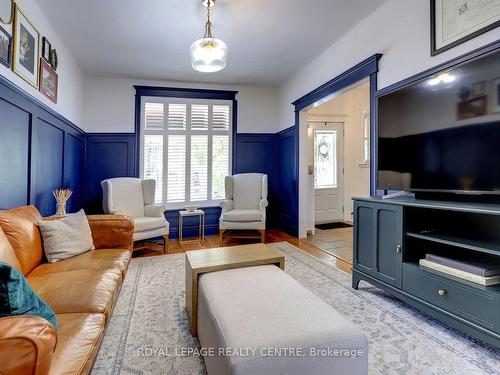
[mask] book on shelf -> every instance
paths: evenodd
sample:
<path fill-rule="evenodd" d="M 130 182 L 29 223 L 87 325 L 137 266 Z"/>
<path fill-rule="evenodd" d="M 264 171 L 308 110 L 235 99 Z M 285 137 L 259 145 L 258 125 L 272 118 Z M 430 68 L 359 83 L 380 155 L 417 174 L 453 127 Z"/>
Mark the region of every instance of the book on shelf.
<path fill-rule="evenodd" d="M 425 268 L 428 268 L 437 271 L 459 278 L 475 283 L 485 286 L 489 286 L 493 285 L 500 284 L 500 275 L 491 276 L 485 277 L 451 267 L 440 264 L 426 259 L 419 259 L 419 265 Z"/>
<path fill-rule="evenodd" d="M 429 253 L 425 255 L 425 259 L 430 261 L 480 276 L 486 277 L 500 275 L 500 256 L 481 254 L 470 256 L 463 256 L 455 255 L 452 257 L 445 256 Z"/>

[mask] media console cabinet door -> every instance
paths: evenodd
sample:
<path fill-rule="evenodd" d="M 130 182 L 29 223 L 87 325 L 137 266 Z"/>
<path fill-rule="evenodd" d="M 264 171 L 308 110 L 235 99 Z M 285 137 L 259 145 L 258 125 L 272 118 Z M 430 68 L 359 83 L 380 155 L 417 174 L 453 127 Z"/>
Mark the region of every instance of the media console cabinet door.
<path fill-rule="evenodd" d="M 397 205 L 359 201 L 355 201 L 354 230 L 354 268 L 378 279 L 392 286 L 401 287 L 402 260 L 402 252 L 403 222 L 402 207 Z"/>

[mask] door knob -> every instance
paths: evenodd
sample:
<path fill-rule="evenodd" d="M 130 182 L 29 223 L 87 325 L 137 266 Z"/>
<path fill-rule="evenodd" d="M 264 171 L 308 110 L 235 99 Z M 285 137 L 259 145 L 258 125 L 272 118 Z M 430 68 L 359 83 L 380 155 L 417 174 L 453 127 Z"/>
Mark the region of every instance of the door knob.
<path fill-rule="evenodd" d="M 401 246 L 399 243 L 396 247 L 396 252 L 399 253 L 401 252 Z"/>
<path fill-rule="evenodd" d="M 439 288 L 438 293 L 440 296 L 444 296 L 446 294 L 446 290 L 442 289 L 440 289 Z"/>

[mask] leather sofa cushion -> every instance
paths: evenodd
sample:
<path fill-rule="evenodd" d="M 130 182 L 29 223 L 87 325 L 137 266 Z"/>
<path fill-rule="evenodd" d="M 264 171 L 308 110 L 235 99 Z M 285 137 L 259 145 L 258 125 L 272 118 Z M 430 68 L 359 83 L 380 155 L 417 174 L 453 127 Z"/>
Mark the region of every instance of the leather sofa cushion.
<path fill-rule="evenodd" d="M 237 209 L 224 213 L 222 217 L 223 221 L 232 222 L 247 222 L 262 221 L 262 216 L 260 210 L 256 209 Z"/>
<path fill-rule="evenodd" d="M 134 220 L 130 217 L 119 215 L 89 215 L 87 217 L 91 229 L 94 245 L 96 249 L 109 249 L 113 248 L 134 250 L 133 249 Z"/>
<path fill-rule="evenodd" d="M 54 348 L 55 348 L 57 339 L 55 330 L 52 324 L 43 318 L 30 316 L 11 316 L 0 319 L 0 373 L 3 375 L 8 375 L 31 374 L 35 375 L 48 373 L 52 361 Z"/>
<path fill-rule="evenodd" d="M 126 249 L 101 249 L 97 250 L 93 250 L 55 263 L 43 263 L 30 273 L 30 277 L 51 273 L 88 269 L 118 269 L 124 274 L 128 266 L 129 261 L 131 257 L 131 252 Z"/>
<path fill-rule="evenodd" d="M 14 250 L 16 256 L 20 263 L 23 274 L 26 275 L 42 262 L 42 242 L 37 222 L 43 219 L 37 209 L 33 206 L 24 206 L 8 210 L 0 211 L 0 225 L 5 233 Z"/>
<path fill-rule="evenodd" d="M 166 228 L 167 224 L 166 220 L 165 218 L 153 217 L 136 217 L 135 219 L 134 217 L 134 222 L 135 232 L 137 232 L 153 230 L 161 228 Z"/>
<path fill-rule="evenodd" d="M 108 317 L 119 291 L 121 284 L 121 272 L 116 269 L 103 270 L 95 269 L 85 269 L 62 272 L 33 275 L 28 275 L 27 279 L 36 293 L 51 306 L 56 314 L 81 312 L 82 313 L 103 313 Z"/>
<path fill-rule="evenodd" d="M 68 314 L 58 314 L 57 316 L 60 326 L 57 338 L 57 343 L 53 357 L 50 373 L 60 375 L 67 374 L 76 375 L 89 374 L 91 370 L 105 331 L 105 316 L 101 314 L 72 313 Z"/>
<path fill-rule="evenodd" d="M 0 226 L 0 261 L 7 263 L 21 272 L 21 267 L 19 262 L 11 245 Z"/>

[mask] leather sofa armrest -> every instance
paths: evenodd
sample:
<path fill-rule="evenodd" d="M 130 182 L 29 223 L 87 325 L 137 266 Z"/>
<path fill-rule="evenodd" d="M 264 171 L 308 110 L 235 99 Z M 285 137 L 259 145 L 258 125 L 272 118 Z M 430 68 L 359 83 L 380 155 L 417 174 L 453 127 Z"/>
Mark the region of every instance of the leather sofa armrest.
<path fill-rule="evenodd" d="M 94 245 L 96 249 L 104 249 L 119 248 L 133 250 L 133 244 L 134 222 L 132 218 L 124 215 L 89 215 L 87 217 L 91 228 Z"/>
<path fill-rule="evenodd" d="M 46 320 L 40 317 L 26 316 L 11 316 L 0 318 L 0 374 L 6 375 L 23 374 L 43 375 L 48 374 L 50 369 L 57 338 L 54 327 Z"/>
<path fill-rule="evenodd" d="M 232 200 L 222 200 L 219 204 L 222 209 L 222 213 L 228 212 L 232 210 L 233 210 L 234 206 L 234 201 Z"/>
<path fill-rule="evenodd" d="M 151 204 L 153 205 L 146 205 L 144 206 L 145 212 L 145 216 L 150 217 L 164 217 L 164 213 L 166 210 L 166 206 L 164 205 L 157 205 Z"/>

